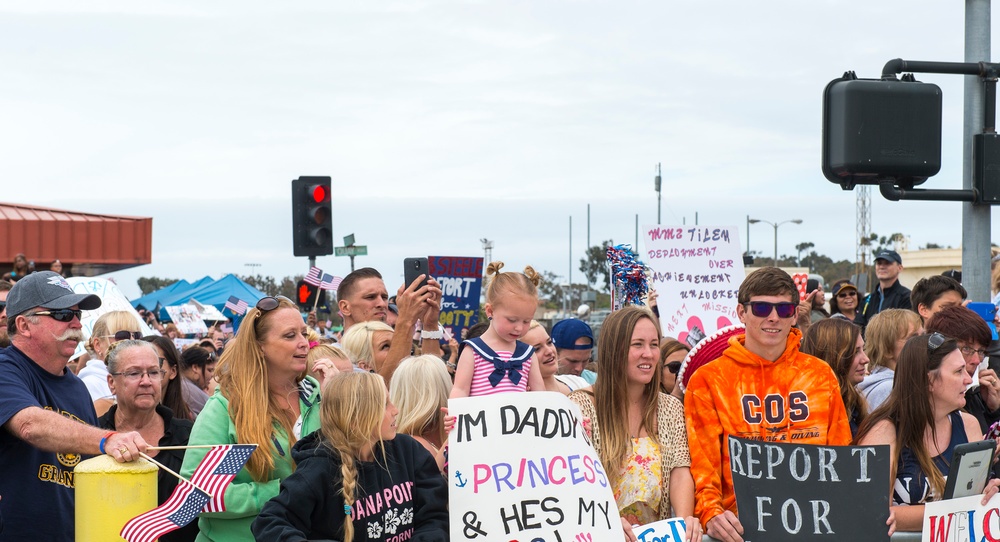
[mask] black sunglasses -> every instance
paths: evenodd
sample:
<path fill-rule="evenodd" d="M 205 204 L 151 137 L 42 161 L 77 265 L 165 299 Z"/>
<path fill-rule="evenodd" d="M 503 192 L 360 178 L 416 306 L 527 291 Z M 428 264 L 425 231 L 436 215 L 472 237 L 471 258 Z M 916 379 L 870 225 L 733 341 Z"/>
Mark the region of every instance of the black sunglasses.
<path fill-rule="evenodd" d="M 4 311 L 5 309 L 7 304 L 6 301 L 0 301 L 0 312 Z"/>
<path fill-rule="evenodd" d="M 281 295 L 277 296 L 269 296 L 261 298 L 254 307 L 263 312 L 267 312 L 273 310 L 279 306 L 281 299 L 292 303 L 292 301 L 286 297 Z"/>
<path fill-rule="evenodd" d="M 789 302 L 772 303 L 763 301 L 753 301 L 743 304 L 749 307 L 752 314 L 757 317 L 764 318 L 770 316 L 772 309 L 776 310 L 777 314 L 779 318 L 791 318 L 796 314 L 797 308 L 797 304 Z"/>
<path fill-rule="evenodd" d="M 681 366 L 681 362 L 677 361 L 666 363 L 666 367 L 671 374 L 678 374 L 679 370 Z"/>
<path fill-rule="evenodd" d="M 928 338 L 928 351 L 932 352 L 943 345 L 948 339 L 947 337 L 942 334 L 938 332 L 933 332 Z"/>
<path fill-rule="evenodd" d="M 54 309 L 56 310 L 37 311 L 37 312 L 25 314 L 25 316 L 48 316 L 57 321 L 65 323 L 71 322 L 75 318 L 80 319 L 82 315 L 82 310 L 78 309 Z"/>
<path fill-rule="evenodd" d="M 114 338 L 115 342 L 131 339 L 138 340 L 142 338 L 142 333 L 139 331 L 133 332 L 125 330 L 121 330 L 112 335 L 107 335 L 103 337 L 108 338 Z"/>

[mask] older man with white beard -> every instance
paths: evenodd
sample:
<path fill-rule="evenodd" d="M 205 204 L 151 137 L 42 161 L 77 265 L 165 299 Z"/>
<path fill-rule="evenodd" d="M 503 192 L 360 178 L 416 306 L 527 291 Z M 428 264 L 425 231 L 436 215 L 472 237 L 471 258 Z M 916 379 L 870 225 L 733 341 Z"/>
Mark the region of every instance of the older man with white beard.
<path fill-rule="evenodd" d="M 75 511 L 73 469 L 85 455 L 108 454 L 118 461 L 133 461 L 148 447 L 140 434 L 110 432 L 96 427 L 97 417 L 86 386 L 66 366 L 77 345 L 84 340 L 80 318 L 81 310 L 94 310 L 102 304 L 100 298 L 92 294 L 76 294 L 62 276 L 50 271 L 32 273 L 16 283 L 6 297 L 7 327 L 12 346 L 0 351 L 0 420 L 4 430 L 0 432 L 0 492 L 5 521 L 0 540 L 74 540 L 75 529 L 74 520 Z M 46 516 L 42 522 L 37 519 L 42 512 Z"/>

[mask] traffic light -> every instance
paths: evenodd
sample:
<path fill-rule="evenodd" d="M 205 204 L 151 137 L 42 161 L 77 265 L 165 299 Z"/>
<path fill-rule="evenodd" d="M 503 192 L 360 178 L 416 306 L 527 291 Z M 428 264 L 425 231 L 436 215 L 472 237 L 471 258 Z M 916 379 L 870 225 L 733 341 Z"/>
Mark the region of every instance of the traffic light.
<path fill-rule="evenodd" d="M 314 306 L 318 308 L 327 308 L 326 290 L 320 290 L 317 286 L 309 284 L 303 280 L 299 280 L 296 285 L 295 300 L 299 307 L 306 312 L 313 310 Z M 316 303 L 316 295 L 321 295 L 319 302 Z"/>
<path fill-rule="evenodd" d="M 331 195 L 331 177 L 300 177 L 292 182 L 293 252 L 295 256 L 320 256 L 333 254 Z"/>

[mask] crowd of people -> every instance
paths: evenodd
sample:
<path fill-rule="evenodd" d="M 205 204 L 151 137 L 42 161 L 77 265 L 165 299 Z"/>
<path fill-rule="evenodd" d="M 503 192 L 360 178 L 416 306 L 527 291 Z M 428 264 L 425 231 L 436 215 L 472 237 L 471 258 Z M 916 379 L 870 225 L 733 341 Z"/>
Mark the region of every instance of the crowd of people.
<path fill-rule="evenodd" d="M 920 530 L 924 503 L 941 498 L 953 448 L 980 439 L 1000 420 L 1000 377 L 982 362 L 994 339 L 987 321 L 963 305 L 968 293 L 952 276 L 925 277 L 908 290 L 897 282 L 903 260 L 893 251 L 883 251 L 876 258 L 877 287 L 865 296 L 848 280 L 835 281 L 827 308 L 824 284 L 811 280 L 803 297 L 789 274 L 771 266 L 752 271 L 740 285 L 735 310 L 740 322 L 713 351 L 662 336 L 657 311 L 635 305 L 614 311 L 603 321 L 598 338 L 582 319 L 561 320 L 548 329 L 536 320 L 539 277 L 532 268 L 505 272 L 500 261 L 488 265 L 483 312 L 488 319 L 467 330 L 462 342 L 446 341 L 440 325 L 441 287 L 432 277 L 401 286 L 392 300 L 379 271 L 365 267 L 345 276 L 337 292 L 337 308 L 345 321 L 343 339 L 336 343 L 282 296 L 262 297 L 246 314 L 234 335 L 217 325 L 197 343 L 178 349 L 176 328 L 156 325 L 159 334 L 143 336 L 139 319 L 130 311 L 104 312 L 85 338 L 80 321 L 82 311 L 101 307 L 97 295 L 75 293 L 58 272 L 16 269 L 10 280 L 0 280 L 0 320 L 10 342 L 0 353 L 0 519 L 0 540 L 74 540 L 75 528 L 72 468 L 84 458 L 104 453 L 119 462 L 136 461 L 142 452 L 189 478 L 208 451 L 201 445 L 256 444 L 257 448 L 224 493 L 224 506 L 201 514 L 195 522 L 162 538 L 171 541 L 310 540 L 448 540 L 448 398 L 545 391 L 559 392 L 577 404 L 618 506 L 623 540 L 636 541 L 631 527 L 673 517 L 685 518 L 684 540 L 741 541 L 745 530 L 737 509 L 726 436 L 827 445 L 888 444 L 892 455 L 892 488 L 887 532 Z M 388 491 L 398 496 L 374 513 L 402 518 L 392 532 L 371 530 L 364 498 Z M 158 478 L 158 502 L 167 501 L 178 480 L 163 470 Z M 1000 480 L 992 480 L 984 489 L 983 503 L 1000 490 Z M 45 522 L 30 520 L 41 507 L 58 512 Z M 714 352 L 707 363 L 691 363 L 698 350 Z M 69 363 L 79 343 L 86 345 L 86 357 Z M 764 403 L 779 395 L 784 406 L 776 411 Z"/>

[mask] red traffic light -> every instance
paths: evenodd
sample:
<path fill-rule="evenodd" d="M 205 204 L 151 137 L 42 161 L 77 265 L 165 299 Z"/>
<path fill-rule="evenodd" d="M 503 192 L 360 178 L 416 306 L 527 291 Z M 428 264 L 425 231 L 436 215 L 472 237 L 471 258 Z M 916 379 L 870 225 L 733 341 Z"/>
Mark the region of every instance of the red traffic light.
<path fill-rule="evenodd" d="M 328 187 L 323 185 L 315 185 L 310 188 L 310 192 L 313 199 L 315 203 L 322 203 L 330 200 L 330 195 Z"/>

